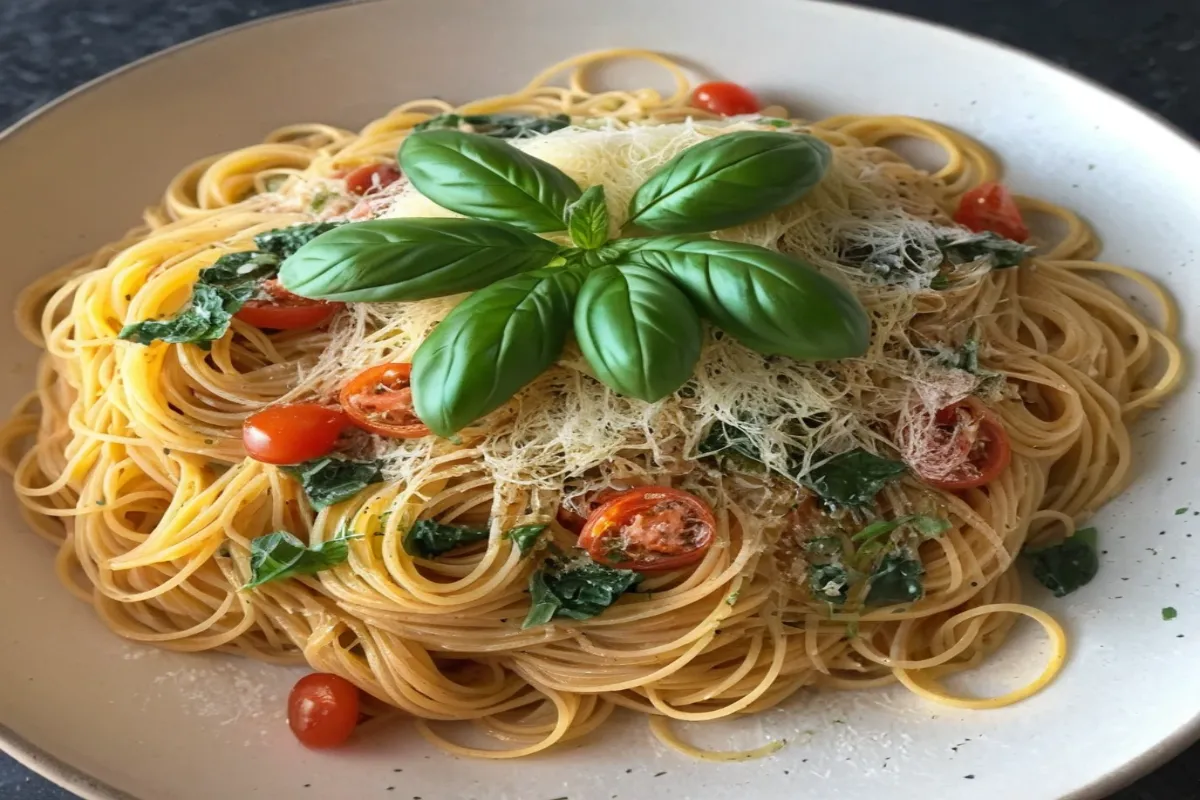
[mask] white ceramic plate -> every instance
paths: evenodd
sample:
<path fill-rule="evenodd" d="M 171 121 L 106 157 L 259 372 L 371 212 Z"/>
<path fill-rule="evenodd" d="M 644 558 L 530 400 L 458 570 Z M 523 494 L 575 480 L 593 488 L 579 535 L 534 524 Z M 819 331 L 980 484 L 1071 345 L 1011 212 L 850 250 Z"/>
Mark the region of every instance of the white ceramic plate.
<path fill-rule="evenodd" d="M 1050 690 L 1014 707 L 984 713 L 929 706 L 900 689 L 852 695 L 801 694 L 785 707 L 749 720 L 688 732 L 700 741 L 721 746 L 755 745 L 783 735 L 790 745 L 767 760 L 728 765 L 694 764 L 660 747 L 637 718 L 611 725 L 585 746 L 515 763 L 450 762 L 403 725 L 378 729 L 347 750 L 322 755 L 300 749 L 283 724 L 283 700 L 296 672 L 218 657 L 169 654 L 123 644 L 55 583 L 51 548 L 26 530 L 8 490 L 0 496 L 0 696 L 1 744 L 17 757 L 88 797 L 196 800 L 219 798 L 597 798 L 887 798 L 895 800 L 1099 797 L 1174 754 L 1200 733 L 1200 517 L 1174 511 L 1192 505 L 1200 454 L 1198 393 L 1188 388 L 1141 427 L 1138 482 L 1097 518 L 1106 552 L 1099 579 L 1064 601 L 1031 591 L 1064 622 L 1072 639 L 1069 664 Z M 340 6 L 248 26 L 174 50 L 91 85 L 11 131 L 0 143 L 0 239 L 5 249 L 0 294 L 6 301 L 35 276 L 123 232 L 181 166 L 203 155 L 256 141 L 272 128 L 300 120 L 358 126 L 402 100 L 431 94 L 460 101 L 516 88 L 546 64 L 580 51 L 621 44 L 681 55 L 710 74 L 737 80 L 809 117 L 841 112 L 892 112 L 933 117 L 984 139 L 1001 153 L 1017 189 L 1075 207 L 1103 232 L 1108 259 L 1139 266 L 1169 285 L 1184 310 L 1200 304 L 1195 250 L 1200 249 L 1200 152 L 1176 132 L 1122 99 L 1030 57 L 949 30 L 851 7 L 790 0 L 705 1 L 410 0 Z M 969 688 L 995 691 L 1039 670 L 1047 650 L 1036 631 L 1024 627 Z M 33 382 L 34 355 L 6 321 L 0 335 L 0 401 L 14 402 Z M 1200 333 L 1187 330 L 1188 348 L 1200 352 Z M 1165 606 L 1178 608 L 1178 620 L 1160 619 Z"/>

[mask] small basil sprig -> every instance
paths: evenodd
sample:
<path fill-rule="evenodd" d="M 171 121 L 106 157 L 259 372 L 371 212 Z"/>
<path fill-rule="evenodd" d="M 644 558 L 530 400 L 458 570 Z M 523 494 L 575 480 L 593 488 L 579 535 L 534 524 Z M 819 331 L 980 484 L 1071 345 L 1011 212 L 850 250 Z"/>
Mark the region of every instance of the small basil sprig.
<path fill-rule="evenodd" d="M 574 269 L 545 269 L 510 277 L 477 292 L 452 310 L 418 348 L 412 359 L 411 383 L 415 412 L 435 434 L 447 437 L 506 402 L 519 389 L 558 360 L 570 328 L 573 303 L 582 281 L 582 273 Z"/>
<path fill-rule="evenodd" d="M 317 239 L 285 261 L 280 271 L 280 281 L 287 290 L 306 297 L 355 302 L 410 301 L 476 290 L 507 277 L 546 266 L 560 249 L 551 242 L 512 226 L 466 219 L 383 219 L 344 226 Z"/>
<path fill-rule="evenodd" d="M 718 136 L 688 148 L 661 168 L 637 190 L 630 203 L 628 224 L 668 233 L 699 233 L 743 224 L 800 199 L 813 188 L 825 173 L 832 159 L 830 147 L 815 137 L 772 132 L 747 131 L 737 135 Z"/>
<path fill-rule="evenodd" d="M 555 167 L 493 138 L 452 130 L 431 130 L 409 135 L 399 150 L 400 168 L 415 188 L 435 203 L 465 216 L 503 222 L 530 231 L 557 231 L 563 229 L 564 214 L 569 203 L 579 200 L 582 191 L 575 182 Z"/>
<path fill-rule="evenodd" d="M 811 266 L 765 248 L 689 236 L 608 240 L 610 222 L 602 186 L 584 192 L 562 171 L 496 139 L 457 130 L 423 130 L 409 135 L 400 151 L 400 164 L 417 190 L 449 210 L 488 221 L 410 219 L 352 224 L 316 239 L 287 260 L 280 271 L 284 287 L 303 296 L 325 300 L 397 301 L 480 290 L 445 318 L 414 354 L 412 384 L 416 414 L 436 433 L 447 437 L 500 405 L 557 359 L 573 320 L 581 347 L 599 379 L 615 390 L 654 403 L 679 388 L 695 365 L 700 345 L 698 312 L 755 350 L 809 360 L 859 356 L 867 346 L 870 320 L 852 293 Z M 699 232 L 746 221 L 797 200 L 822 178 L 831 158 L 828 146 L 808 135 L 736 131 L 689 149 L 652 176 L 631 202 L 632 223 L 644 229 Z M 562 248 L 517 229 L 537 232 L 568 231 L 576 247 Z M 574 299 L 586 277 L 588 288 L 577 310 Z"/>
<path fill-rule="evenodd" d="M 358 536 L 349 534 L 348 529 L 342 529 L 331 539 L 309 546 L 288 531 L 277 531 L 251 540 L 250 557 L 251 580 L 241 588 L 250 589 L 269 582 L 299 575 L 309 575 L 343 564 L 348 558 L 348 542 Z"/>
<path fill-rule="evenodd" d="M 579 294 L 574 315 L 574 330 L 579 347 L 600 381 L 622 394 L 653 402 L 679 389 L 690 377 L 699 358 L 702 344 L 702 326 L 699 317 L 685 294 L 663 272 L 637 265 L 604 266 L 589 274 Z"/>

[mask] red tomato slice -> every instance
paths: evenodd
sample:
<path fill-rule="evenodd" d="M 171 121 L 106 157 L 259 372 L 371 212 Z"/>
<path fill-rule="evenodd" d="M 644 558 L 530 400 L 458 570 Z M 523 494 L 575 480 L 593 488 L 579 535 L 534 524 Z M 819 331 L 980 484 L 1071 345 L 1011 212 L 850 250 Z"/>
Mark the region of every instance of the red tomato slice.
<path fill-rule="evenodd" d="M 979 487 L 991 482 L 1007 467 L 1011 459 L 1010 439 L 999 418 L 978 399 L 972 397 L 939 410 L 934 418 L 934 425 L 930 434 L 936 439 L 929 451 L 942 454 L 942 461 L 933 473 L 933 464 L 923 463 L 909 464 L 928 485 L 953 491 Z"/>
<path fill-rule="evenodd" d="M 338 438 L 350 422 L 342 412 L 312 403 L 301 403 L 270 407 L 252 415 L 245 422 L 243 428 L 243 442 L 248 455 L 259 462 L 280 465 L 297 464 L 326 455 L 335 448 Z"/>
<path fill-rule="evenodd" d="M 741 85 L 730 82 L 707 82 L 696 87 L 692 95 L 691 106 L 726 116 L 733 116 L 757 112 L 761 107 L 755 95 Z"/>
<path fill-rule="evenodd" d="M 378 191 L 400 179 L 402 173 L 392 164 L 372 164 L 359 167 L 345 176 L 346 190 L 351 194 L 361 196 Z"/>
<path fill-rule="evenodd" d="M 573 507 L 561 502 L 555 517 L 561 526 L 577 534 L 581 533 L 590 515 L 599 507 L 619 494 L 619 490 L 606 489 L 574 503 Z M 586 511 L 586 515 L 579 513 L 581 511 Z"/>
<path fill-rule="evenodd" d="M 337 675 L 322 673 L 314 673 L 301 678 L 291 690 L 288 701 L 288 725 L 298 740 L 307 747 L 319 749 L 337 747 L 347 740 L 357 725 L 359 713 L 359 691 L 352 683 Z"/>
<path fill-rule="evenodd" d="M 593 560 L 609 567 L 639 571 L 660 571 L 677 569 L 691 565 L 702 559 L 714 539 L 716 524 L 712 511 L 704 501 L 687 492 L 660 486 L 645 486 L 625 491 L 608 500 L 591 514 L 578 540 L 578 546 L 586 550 Z"/>
<path fill-rule="evenodd" d="M 340 392 L 339 402 L 355 425 L 365 430 L 391 438 L 419 438 L 431 435 L 431 431 L 415 414 L 410 383 L 411 363 L 387 363 L 369 368 L 350 380 Z"/>
<path fill-rule="evenodd" d="M 955 221 L 976 232 L 990 231 L 1017 242 L 1025 242 L 1029 237 L 1030 233 L 1023 220 L 1020 210 L 1009 191 L 999 183 L 989 182 L 980 185 L 964 194 L 954 215 Z"/>
<path fill-rule="evenodd" d="M 340 309 L 344 307 L 343 303 L 329 302 L 301 297 L 286 290 L 278 280 L 264 281 L 262 288 L 271 298 L 267 300 L 248 300 L 233 317 L 261 329 L 288 330 L 312 327 L 327 321 Z"/>

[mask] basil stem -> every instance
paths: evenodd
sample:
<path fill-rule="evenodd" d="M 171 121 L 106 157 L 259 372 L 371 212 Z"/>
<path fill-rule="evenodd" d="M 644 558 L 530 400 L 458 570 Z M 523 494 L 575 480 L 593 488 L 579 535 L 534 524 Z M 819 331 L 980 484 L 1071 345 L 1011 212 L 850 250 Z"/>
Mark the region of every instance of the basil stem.
<path fill-rule="evenodd" d="M 583 275 L 574 269 L 538 270 L 503 280 L 475 293 L 454 309 L 429 335 L 414 354 L 411 381 L 416 413 L 434 433 L 447 437 L 508 401 L 518 390 L 558 360 L 570 328 L 572 309 Z"/>
<path fill-rule="evenodd" d="M 500 223 L 438 218 L 434 219 L 384 219 L 345 225 L 315 239 L 285 260 L 280 270 L 280 280 L 287 290 L 305 297 L 329 300 L 364 302 L 411 301 L 481 289 L 500 279 L 545 266 L 558 252 L 557 245 L 525 231 Z"/>
<path fill-rule="evenodd" d="M 564 230 L 564 215 L 568 204 L 580 198 L 581 190 L 573 180 L 551 164 L 532 157 L 504 142 L 487 136 L 452 130 L 429 130 L 410 134 L 399 150 L 400 167 L 415 188 L 430 200 L 451 211 L 478 219 L 504 222 L 537 233 Z"/>
<path fill-rule="evenodd" d="M 574 329 L 580 348 L 599 380 L 617 392 L 649 402 L 655 402 L 673 393 L 689 379 L 699 358 L 702 341 L 702 325 L 699 317 L 686 295 L 665 275 L 648 267 L 624 265 L 601 267 L 590 274 L 581 289 L 574 314 Z"/>

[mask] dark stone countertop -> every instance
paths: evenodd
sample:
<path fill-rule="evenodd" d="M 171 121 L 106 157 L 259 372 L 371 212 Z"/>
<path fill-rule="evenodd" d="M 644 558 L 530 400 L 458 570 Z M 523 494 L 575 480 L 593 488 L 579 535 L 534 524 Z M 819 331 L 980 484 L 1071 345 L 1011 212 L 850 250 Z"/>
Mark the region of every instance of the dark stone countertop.
<path fill-rule="evenodd" d="M 1200 0 L 864 0 L 858 4 L 908 13 L 974 32 L 1020 47 L 1076 70 L 1128 96 L 1200 138 Z M 0 128 L 75 86 L 147 54 L 212 31 L 263 16 L 321 4 L 315 0 L 0 0 Z M 1200 748 L 1199 744 L 1164 767 L 1109 800 L 1200 800 Z M 24 800 L 69 800 L 72 795 L 33 775 L 8 757 L 0 755 L 0 797 Z"/>

